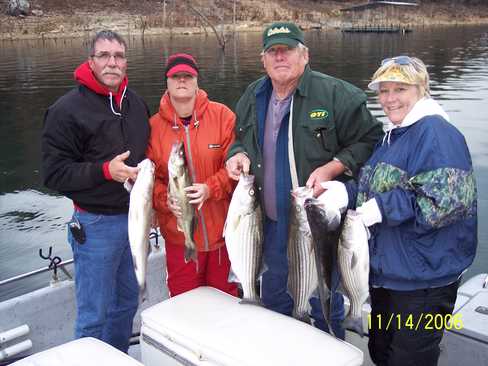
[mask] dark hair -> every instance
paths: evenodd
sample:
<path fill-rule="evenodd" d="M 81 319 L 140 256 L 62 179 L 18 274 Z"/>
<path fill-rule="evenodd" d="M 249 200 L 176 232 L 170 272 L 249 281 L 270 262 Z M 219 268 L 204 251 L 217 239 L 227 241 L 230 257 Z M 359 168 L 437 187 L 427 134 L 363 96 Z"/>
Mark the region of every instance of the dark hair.
<path fill-rule="evenodd" d="M 100 40 L 102 40 L 115 41 L 124 46 L 125 50 L 127 50 L 127 45 L 124 39 L 117 32 L 109 30 L 103 30 L 99 32 L 92 38 L 90 45 L 89 54 L 91 57 L 95 52 L 95 44 Z"/>

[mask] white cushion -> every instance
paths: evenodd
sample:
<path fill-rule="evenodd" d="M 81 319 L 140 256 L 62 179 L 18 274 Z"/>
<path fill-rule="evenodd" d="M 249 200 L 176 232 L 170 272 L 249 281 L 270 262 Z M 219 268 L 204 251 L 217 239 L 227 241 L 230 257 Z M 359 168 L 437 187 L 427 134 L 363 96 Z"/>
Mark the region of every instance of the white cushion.
<path fill-rule="evenodd" d="M 143 343 L 145 337 L 149 336 L 148 345 L 157 342 L 165 348 L 171 348 L 171 344 L 175 344 L 174 351 L 179 354 L 183 348 L 186 355 L 179 355 L 198 365 L 225 365 L 234 366 L 247 365 L 251 366 L 268 365 L 292 366 L 303 365 L 361 365 L 363 361 L 363 353 L 353 346 L 305 323 L 255 305 L 240 304 L 238 299 L 211 287 L 201 287 L 162 302 L 141 312 L 142 321 L 141 338 Z M 144 361 L 144 347 L 141 347 L 143 363 Z"/>
<path fill-rule="evenodd" d="M 105 365 L 109 366 L 113 365 L 122 366 L 142 366 L 142 364 L 119 350 L 95 338 L 87 337 L 69 342 L 35 354 L 14 363 L 11 366 L 86 366 Z"/>

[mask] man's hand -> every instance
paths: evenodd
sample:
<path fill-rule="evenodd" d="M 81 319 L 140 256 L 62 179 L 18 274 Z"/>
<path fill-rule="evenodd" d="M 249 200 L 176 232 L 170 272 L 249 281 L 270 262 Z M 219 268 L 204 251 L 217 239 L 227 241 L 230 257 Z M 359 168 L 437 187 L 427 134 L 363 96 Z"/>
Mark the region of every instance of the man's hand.
<path fill-rule="evenodd" d="M 167 197 L 167 205 L 169 209 L 174 215 L 177 218 L 181 218 L 182 216 L 182 210 L 176 198 L 171 196 L 171 194 L 168 194 Z"/>
<path fill-rule="evenodd" d="M 113 158 L 109 163 L 109 171 L 112 178 L 114 180 L 121 183 L 125 182 L 128 179 L 136 180 L 139 169 L 140 168 L 127 166 L 124 162 L 130 155 L 130 151 L 127 151 Z"/>
<path fill-rule="evenodd" d="M 198 204 L 198 206 L 197 210 L 200 210 L 204 202 L 209 198 L 210 194 L 209 187 L 205 184 L 200 183 L 196 183 L 191 186 L 185 188 L 184 190 L 186 193 L 187 197 L 191 199 L 189 202 L 191 204 Z"/>
<path fill-rule="evenodd" d="M 226 167 L 229 177 L 234 180 L 239 180 L 241 172 L 245 174 L 249 174 L 250 166 L 251 163 L 247 155 L 241 152 L 236 154 L 226 161 Z"/>
<path fill-rule="evenodd" d="M 345 166 L 341 162 L 336 160 L 333 160 L 328 163 L 314 170 L 307 181 L 306 186 L 313 189 L 315 198 L 325 191 L 324 190 L 320 183 L 323 182 L 329 181 L 334 179 L 345 171 Z"/>

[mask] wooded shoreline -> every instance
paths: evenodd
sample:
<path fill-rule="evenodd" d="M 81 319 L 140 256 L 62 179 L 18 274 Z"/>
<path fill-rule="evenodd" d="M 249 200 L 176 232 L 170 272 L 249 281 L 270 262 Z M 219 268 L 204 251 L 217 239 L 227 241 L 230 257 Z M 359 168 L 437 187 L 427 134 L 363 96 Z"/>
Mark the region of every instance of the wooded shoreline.
<path fill-rule="evenodd" d="M 355 5 L 364 4 L 367 0 L 360 1 L 268 0 L 264 1 L 252 0 L 167 0 L 160 1 L 136 0 L 117 1 L 113 0 L 101 0 L 93 4 L 82 4 L 75 0 L 31 0 L 31 15 L 19 17 L 0 15 L 0 40 L 39 39 L 82 37 L 89 37 L 101 29 L 112 29 L 129 36 L 194 34 L 205 33 L 214 33 L 224 38 L 233 32 L 261 31 L 265 24 L 279 20 L 295 21 L 304 29 L 328 29 L 370 24 L 376 26 L 393 24 L 412 28 L 430 26 L 481 24 L 488 24 L 488 2 L 475 5 L 461 4 L 461 1 L 454 5 L 452 1 L 422 1 L 419 6 L 399 7 L 379 7 L 366 11 L 345 12 L 340 10 Z"/>

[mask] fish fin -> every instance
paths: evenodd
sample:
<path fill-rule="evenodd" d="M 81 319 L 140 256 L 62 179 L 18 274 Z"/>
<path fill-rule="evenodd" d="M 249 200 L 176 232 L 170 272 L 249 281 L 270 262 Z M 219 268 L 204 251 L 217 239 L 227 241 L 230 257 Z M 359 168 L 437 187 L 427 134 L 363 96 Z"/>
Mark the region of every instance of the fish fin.
<path fill-rule="evenodd" d="M 237 276 L 231 267 L 229 271 L 228 280 L 228 282 L 238 283 L 240 282 Z"/>
<path fill-rule="evenodd" d="M 253 305 L 260 306 L 262 307 L 263 305 L 260 299 L 246 299 L 244 298 L 239 301 L 239 304 L 248 305 Z"/>
<path fill-rule="evenodd" d="M 227 225 L 227 219 L 226 219 L 223 226 L 222 233 L 222 238 L 225 238 L 225 234 Z"/>
<path fill-rule="evenodd" d="M 268 270 L 268 267 L 264 261 L 264 258 L 261 258 L 261 262 L 257 276 L 257 279 L 261 278 L 264 273 Z"/>
<path fill-rule="evenodd" d="M 222 231 L 222 237 L 225 238 L 225 233 L 229 230 L 235 231 L 236 226 L 237 228 L 236 222 L 237 220 L 230 220 L 228 215 L 224 223 L 224 225 Z M 230 229 L 233 228 L 234 228 L 234 230 Z"/>
<path fill-rule="evenodd" d="M 351 261 L 350 266 L 351 264 L 351 270 L 353 270 L 356 266 L 358 264 L 358 260 L 357 255 L 355 252 L 353 252 L 351 257 Z"/>
<path fill-rule="evenodd" d="M 353 331 L 358 334 L 361 338 L 364 337 L 364 333 L 363 326 L 362 318 L 355 318 L 347 316 L 343 323 L 343 327 L 346 329 Z"/>
<path fill-rule="evenodd" d="M 198 218 L 196 214 L 192 217 L 191 226 L 191 232 L 190 234 L 192 242 L 194 242 L 194 234 L 196 232 L 198 224 Z M 192 244 L 195 245 L 194 243 Z"/>
<path fill-rule="evenodd" d="M 180 220 L 177 220 L 177 229 L 179 232 L 183 232 L 183 230 L 180 224 Z"/>
<path fill-rule="evenodd" d="M 342 282 L 342 280 L 338 285 L 336 289 L 335 288 L 335 292 L 339 292 L 340 293 L 344 296 L 347 296 L 346 290 Z"/>

